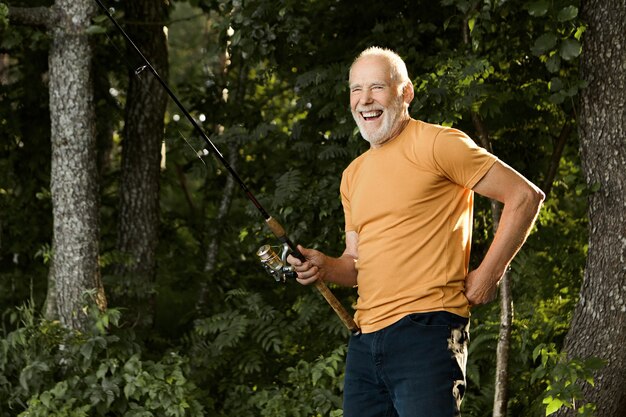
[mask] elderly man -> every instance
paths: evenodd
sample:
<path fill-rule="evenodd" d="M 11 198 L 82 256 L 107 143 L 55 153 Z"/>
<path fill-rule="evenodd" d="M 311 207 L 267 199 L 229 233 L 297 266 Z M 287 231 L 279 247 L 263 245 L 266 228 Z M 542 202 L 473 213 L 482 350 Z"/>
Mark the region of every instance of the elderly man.
<path fill-rule="evenodd" d="M 465 375 L 470 307 L 495 299 L 499 280 L 528 235 L 544 198 L 541 191 L 517 172 L 477 145 L 461 131 L 412 119 L 407 111 L 415 93 L 405 65 L 397 53 L 374 46 L 362 52 L 353 63 L 349 73 L 350 107 L 361 134 L 371 148 L 355 159 L 343 173 L 340 190 L 345 214 L 345 252 L 336 258 L 312 249 L 300 248 L 306 262 L 289 257 L 301 284 L 308 285 L 317 279 L 358 288 L 355 320 L 363 332 L 350 338 L 347 357 L 344 396 L 344 417 L 450 417 L 458 415 L 465 388 Z M 504 206 L 496 235 L 479 267 L 469 272 L 474 192 L 502 202 Z"/>

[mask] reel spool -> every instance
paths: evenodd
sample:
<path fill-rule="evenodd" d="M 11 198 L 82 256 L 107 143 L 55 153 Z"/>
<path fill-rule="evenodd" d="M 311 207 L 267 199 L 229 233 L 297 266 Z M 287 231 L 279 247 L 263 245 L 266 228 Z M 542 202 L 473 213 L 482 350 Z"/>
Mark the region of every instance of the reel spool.
<path fill-rule="evenodd" d="M 262 246 L 257 250 L 256 254 L 265 270 L 278 282 L 285 282 L 287 278 L 294 278 L 298 275 L 293 271 L 293 267 L 288 264 L 286 259 L 289 253 L 289 246 L 285 242 L 282 246 L 280 258 L 268 243 Z"/>
<path fill-rule="evenodd" d="M 262 246 L 257 250 L 256 254 L 260 260 L 263 267 L 277 282 L 285 282 L 287 278 L 296 278 L 297 274 L 293 269 L 293 267 L 287 263 L 286 259 L 291 250 L 287 243 L 283 243 L 280 258 L 276 253 L 271 246 L 267 244 Z M 353 335 L 358 335 L 362 332 L 351 316 L 334 296 L 322 280 L 316 280 L 314 285 L 330 305 L 341 320 Z"/>

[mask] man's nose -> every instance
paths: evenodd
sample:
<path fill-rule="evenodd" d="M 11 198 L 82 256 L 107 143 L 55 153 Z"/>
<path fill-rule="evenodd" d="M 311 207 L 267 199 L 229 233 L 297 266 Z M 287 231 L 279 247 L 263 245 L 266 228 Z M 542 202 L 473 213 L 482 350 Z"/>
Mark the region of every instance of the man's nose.
<path fill-rule="evenodd" d="M 371 92 L 367 89 L 363 89 L 360 96 L 360 100 L 359 100 L 361 104 L 368 104 L 372 102 L 373 100 Z"/>

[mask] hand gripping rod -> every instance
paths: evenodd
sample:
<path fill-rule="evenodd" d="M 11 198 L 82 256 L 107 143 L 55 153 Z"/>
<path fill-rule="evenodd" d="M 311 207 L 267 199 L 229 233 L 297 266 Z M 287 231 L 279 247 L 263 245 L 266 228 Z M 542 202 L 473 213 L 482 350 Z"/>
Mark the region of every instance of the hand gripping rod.
<path fill-rule="evenodd" d="M 195 130 L 204 140 L 208 148 L 233 177 L 242 189 L 246 196 L 254 205 L 263 217 L 271 232 L 283 243 L 287 244 L 292 254 L 301 261 L 305 261 L 305 257 L 302 254 L 288 237 L 282 225 L 268 213 L 248 188 L 244 182 L 205 133 L 195 120 L 182 104 L 164 80 L 159 75 L 155 69 L 128 35 L 104 5 L 101 0 L 95 0 L 105 14 L 141 58 L 145 64 L 145 68 L 149 69 L 177 106 L 193 126 Z M 347 328 L 354 334 L 360 334 L 360 330 L 350 315 L 328 288 L 323 281 L 317 280 L 314 285 L 330 305 Z"/>

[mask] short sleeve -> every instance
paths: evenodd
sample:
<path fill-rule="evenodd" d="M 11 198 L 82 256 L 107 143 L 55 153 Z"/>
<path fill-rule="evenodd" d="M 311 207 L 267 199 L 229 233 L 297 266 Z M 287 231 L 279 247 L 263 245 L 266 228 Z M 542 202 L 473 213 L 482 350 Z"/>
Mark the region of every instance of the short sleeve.
<path fill-rule="evenodd" d="M 340 190 L 342 204 L 344 212 L 345 226 L 345 232 L 356 230 L 352 223 L 352 219 L 350 205 L 348 178 L 346 171 L 344 171 L 341 181 Z"/>
<path fill-rule="evenodd" d="M 472 189 L 489 170 L 498 159 L 485 149 L 479 146 L 468 136 L 460 130 L 449 128 L 441 130 L 437 135 L 434 141 L 433 148 L 433 156 L 435 164 L 439 172 L 451 181 L 468 189 Z"/>

